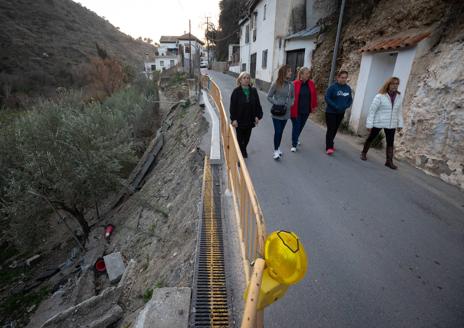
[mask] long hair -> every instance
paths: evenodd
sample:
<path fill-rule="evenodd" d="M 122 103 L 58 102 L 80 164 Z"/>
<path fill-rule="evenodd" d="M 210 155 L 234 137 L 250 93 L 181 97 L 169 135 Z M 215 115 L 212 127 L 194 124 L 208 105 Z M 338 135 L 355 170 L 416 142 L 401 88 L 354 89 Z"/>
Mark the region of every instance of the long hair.
<path fill-rule="evenodd" d="M 243 78 L 248 76 L 248 78 L 249 76 L 251 81 L 251 76 L 248 72 L 244 71 L 240 73 L 236 80 L 236 84 L 237 86 L 241 86 L 241 83 L 240 83 Z M 250 80 L 250 82 L 250 88 L 252 85 Z"/>
<path fill-rule="evenodd" d="M 310 69 L 307 67 L 302 67 L 298 69 L 296 80 L 300 80 L 302 75 L 303 75 L 304 72 L 309 71 L 310 73 Z"/>
<path fill-rule="evenodd" d="M 400 83 L 400 79 L 397 77 L 390 77 L 384 82 L 383 86 L 379 89 L 379 93 L 382 94 L 387 94 L 390 86 L 394 81 L 398 81 L 396 82 Z M 396 92 L 400 93 L 399 91 Z"/>
<path fill-rule="evenodd" d="M 286 79 L 287 71 L 291 68 L 287 65 L 284 65 L 280 67 L 278 71 L 278 77 L 277 75 L 276 85 L 280 88 L 282 88 Z"/>

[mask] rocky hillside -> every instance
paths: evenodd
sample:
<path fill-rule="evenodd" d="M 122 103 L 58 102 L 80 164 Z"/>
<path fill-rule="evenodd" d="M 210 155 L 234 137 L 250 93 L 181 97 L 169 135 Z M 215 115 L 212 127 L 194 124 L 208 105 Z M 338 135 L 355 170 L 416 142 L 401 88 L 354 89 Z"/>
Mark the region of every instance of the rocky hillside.
<path fill-rule="evenodd" d="M 74 73 L 79 64 L 88 62 L 90 58 L 97 55 L 97 44 L 111 56 L 133 67 L 132 71 L 142 71 L 145 53 L 154 53 L 154 47 L 149 44 L 136 40 L 120 31 L 103 18 L 77 3 L 70 0 L 39 0 L 35 1 L 21 0 L 2 0 L 0 4 L 0 68 L 0 106 L 11 93 L 23 94 L 42 93 L 60 86 L 69 87 L 76 83 Z"/>
<path fill-rule="evenodd" d="M 400 32 L 411 30 L 431 30 L 434 42 L 429 51 L 415 60 L 409 80 L 401 83 L 408 83 L 403 104 L 405 123 L 404 136 L 397 141 L 397 155 L 406 159 L 418 167 L 429 173 L 440 177 L 448 182 L 464 188 L 464 133 L 464 113 L 462 109 L 464 86 L 463 54 L 464 46 L 464 25 L 460 17 L 464 9 L 464 2 L 448 0 L 412 0 L 408 1 L 394 0 L 373 0 L 367 1 L 347 0 L 337 66 L 350 72 L 350 84 L 355 90 L 361 62 L 361 54 L 358 50 L 373 40 L 390 37 Z M 327 85 L 338 17 L 338 11 L 325 19 L 324 29 L 313 57 L 313 77 L 320 91 L 326 90 Z"/>

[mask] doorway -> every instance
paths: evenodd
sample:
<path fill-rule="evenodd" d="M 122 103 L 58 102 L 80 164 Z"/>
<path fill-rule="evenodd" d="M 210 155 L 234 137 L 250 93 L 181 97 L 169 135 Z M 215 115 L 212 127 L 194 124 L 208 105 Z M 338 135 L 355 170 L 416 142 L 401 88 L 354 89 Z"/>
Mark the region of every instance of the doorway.
<path fill-rule="evenodd" d="M 303 67 L 304 65 L 304 61 L 305 49 L 297 49 L 299 50 L 287 51 L 286 62 L 286 64 L 291 67 L 292 72 L 292 76 L 291 79 L 295 81 L 297 74 L 297 69 Z"/>
<path fill-rule="evenodd" d="M 256 64 L 257 54 L 255 53 L 251 55 L 250 62 L 250 74 L 253 79 L 257 78 L 256 77 Z"/>
<path fill-rule="evenodd" d="M 394 71 L 397 59 L 398 53 L 380 53 L 378 54 L 374 54 L 372 60 L 371 70 L 368 78 L 367 85 L 364 97 L 361 119 L 362 119 L 363 123 L 367 117 L 368 112 L 372 101 L 380 88 L 382 86 L 386 79 L 392 76 Z"/>

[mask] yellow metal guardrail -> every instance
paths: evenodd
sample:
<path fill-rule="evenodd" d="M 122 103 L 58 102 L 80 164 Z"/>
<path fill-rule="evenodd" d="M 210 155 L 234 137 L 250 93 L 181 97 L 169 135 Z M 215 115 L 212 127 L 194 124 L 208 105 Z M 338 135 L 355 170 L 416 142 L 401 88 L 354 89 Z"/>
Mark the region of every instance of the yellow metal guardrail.
<path fill-rule="evenodd" d="M 233 196 L 233 204 L 238 226 L 243 263 L 247 286 L 253 286 L 249 291 L 242 320 L 242 328 L 263 327 L 263 311 L 257 311 L 257 294 L 261 283 L 261 279 L 265 266 L 264 259 L 264 248 L 266 237 L 266 230 L 263 216 L 246 164 L 242 155 L 237 141 L 235 129 L 230 123 L 223 104 L 220 90 L 216 83 L 206 76 L 202 76 L 202 86 L 209 91 L 209 93 L 213 99 L 219 114 L 221 137 L 228 179 L 228 186 Z M 250 285 L 250 278 L 254 283 Z M 249 272 L 253 269 L 253 273 Z"/>

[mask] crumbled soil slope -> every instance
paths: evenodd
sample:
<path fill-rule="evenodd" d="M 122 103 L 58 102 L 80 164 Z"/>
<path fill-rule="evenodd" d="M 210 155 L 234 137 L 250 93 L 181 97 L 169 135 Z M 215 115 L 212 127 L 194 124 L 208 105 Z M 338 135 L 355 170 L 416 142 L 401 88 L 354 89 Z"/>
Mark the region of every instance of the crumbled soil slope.
<path fill-rule="evenodd" d="M 144 304 L 142 296 L 146 290 L 164 286 L 191 286 L 193 273 L 202 184 L 204 153 L 198 148 L 202 137 L 208 126 L 202 115 L 202 110 L 196 104 L 187 108 L 177 107 L 167 115 L 162 128 L 165 132 L 165 143 L 151 174 L 142 189 L 134 195 L 125 203 L 114 217 L 112 223 L 116 225 L 116 232 L 107 252 L 120 251 L 126 259 L 136 259 L 139 274 L 131 295 L 131 306 L 126 312 L 136 311 Z"/>

